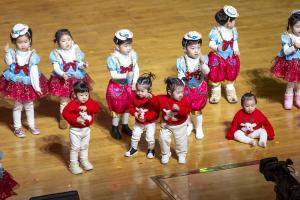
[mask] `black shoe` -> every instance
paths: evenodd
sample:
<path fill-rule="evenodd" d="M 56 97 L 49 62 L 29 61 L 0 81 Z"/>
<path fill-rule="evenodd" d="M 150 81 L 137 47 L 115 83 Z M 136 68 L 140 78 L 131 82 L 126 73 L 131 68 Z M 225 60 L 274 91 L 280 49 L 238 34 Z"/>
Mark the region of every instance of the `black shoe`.
<path fill-rule="evenodd" d="M 155 150 L 153 149 L 148 149 L 147 156 L 148 159 L 150 159 L 154 158 L 155 154 Z"/>
<path fill-rule="evenodd" d="M 126 158 L 127 157 L 130 157 L 137 153 L 137 150 L 132 147 L 125 153 Z"/>
<path fill-rule="evenodd" d="M 126 135 L 132 136 L 132 131 L 129 127 L 128 124 L 123 124 L 122 127 L 122 132 L 128 134 Z"/>
<path fill-rule="evenodd" d="M 112 126 L 111 132 L 111 136 L 116 139 L 119 140 L 121 139 L 121 135 L 119 131 L 118 126 Z"/>

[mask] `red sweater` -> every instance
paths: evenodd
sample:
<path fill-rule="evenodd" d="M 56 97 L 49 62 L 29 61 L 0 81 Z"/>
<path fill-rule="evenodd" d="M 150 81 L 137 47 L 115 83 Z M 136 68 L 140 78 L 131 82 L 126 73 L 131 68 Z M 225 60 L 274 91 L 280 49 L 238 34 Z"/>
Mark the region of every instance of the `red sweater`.
<path fill-rule="evenodd" d="M 184 97 L 179 101 L 177 101 L 166 95 L 159 95 L 158 98 L 158 104 L 159 108 L 162 112 L 162 119 L 169 125 L 179 125 L 185 122 L 187 119 L 191 110 L 190 106 L 187 101 L 186 97 Z M 170 118 L 166 119 L 166 112 L 163 110 L 171 110 L 174 114 L 173 120 L 172 118 Z M 173 110 L 173 105 L 176 104 L 179 106 L 179 111 L 177 111 Z"/>
<path fill-rule="evenodd" d="M 154 122 L 158 119 L 159 115 L 159 110 L 156 109 L 155 104 L 156 106 L 155 102 L 157 102 L 157 96 L 152 96 L 152 98 L 151 99 L 147 98 L 140 98 L 136 95 L 135 95 L 129 107 L 129 112 L 132 116 L 136 116 L 134 115 L 137 111 L 139 113 L 138 109 L 147 109 L 148 111 L 144 113 L 145 122 L 142 122 L 136 118 L 135 119 L 136 122 L 142 124 L 146 125 Z"/>
<path fill-rule="evenodd" d="M 72 127 L 81 128 L 88 127 L 92 124 L 94 120 L 94 116 L 93 115 L 97 113 L 99 111 L 100 107 L 98 103 L 89 98 L 87 102 L 83 104 L 79 103 L 74 99 L 70 101 L 64 109 L 62 114 L 63 116 L 68 122 Z M 82 111 L 78 108 L 81 106 L 86 106 L 87 108 L 86 113 L 92 117 L 91 121 L 85 120 L 85 125 L 83 125 L 77 122 L 77 118 L 81 115 L 78 113 Z"/>
<path fill-rule="evenodd" d="M 235 131 L 245 129 L 243 130 L 247 129 L 245 123 L 252 125 L 254 130 L 264 127 L 268 135 L 268 140 L 273 140 L 275 135 L 274 130 L 271 124 L 267 118 L 261 111 L 256 108 L 255 111 L 250 114 L 245 112 L 243 109 L 240 109 L 235 115 L 231 124 L 231 126 L 228 132 L 227 133 L 227 139 L 231 140 L 234 139 L 234 135 Z M 248 131 L 243 131 L 247 134 L 251 133 L 251 131 L 247 130 Z"/>

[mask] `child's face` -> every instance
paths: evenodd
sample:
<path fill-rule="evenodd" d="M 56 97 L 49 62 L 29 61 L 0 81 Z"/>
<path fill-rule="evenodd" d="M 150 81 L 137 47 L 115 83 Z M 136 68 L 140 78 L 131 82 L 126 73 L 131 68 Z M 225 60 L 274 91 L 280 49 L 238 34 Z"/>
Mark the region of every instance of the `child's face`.
<path fill-rule="evenodd" d="M 149 93 L 148 88 L 150 86 L 146 85 L 137 85 L 136 92 L 136 93 L 138 97 L 143 98 L 147 97 L 148 93 Z"/>
<path fill-rule="evenodd" d="M 171 95 L 171 96 L 174 100 L 179 101 L 183 98 L 183 95 L 184 87 L 180 86 L 178 86 L 173 92 Z"/>
<path fill-rule="evenodd" d="M 65 34 L 66 35 L 63 35 L 60 39 L 58 43 L 59 47 L 64 50 L 68 50 L 72 47 L 72 43 L 73 41 L 71 37 L 69 35 Z"/>
<path fill-rule="evenodd" d="M 117 48 L 121 54 L 125 55 L 129 55 L 130 51 L 131 53 L 132 48 L 132 44 L 130 43 L 124 43 L 120 45 L 117 45 Z"/>
<path fill-rule="evenodd" d="M 300 36 L 300 21 L 298 21 L 292 28 L 292 32 L 297 36 Z"/>
<path fill-rule="evenodd" d="M 89 98 L 89 92 L 85 92 L 81 93 L 76 93 L 75 95 L 76 99 L 78 102 L 84 104 L 82 103 L 86 103 Z"/>
<path fill-rule="evenodd" d="M 200 53 L 200 48 L 201 48 L 200 44 L 195 44 L 197 43 L 193 44 L 192 44 L 186 47 L 185 50 L 186 53 L 188 57 L 195 59 L 199 57 Z"/>
<path fill-rule="evenodd" d="M 255 100 L 253 99 L 249 99 L 245 100 L 243 104 L 243 108 L 246 112 L 250 114 L 255 110 L 256 106 Z"/>
<path fill-rule="evenodd" d="M 24 52 L 28 51 L 31 45 L 30 46 L 31 40 L 27 37 L 29 36 L 24 35 L 19 37 L 16 40 L 16 46 L 19 51 L 23 51 Z"/>
<path fill-rule="evenodd" d="M 226 27 L 230 29 L 234 28 L 235 26 L 235 20 L 231 21 L 229 21 L 225 24 L 225 28 Z"/>

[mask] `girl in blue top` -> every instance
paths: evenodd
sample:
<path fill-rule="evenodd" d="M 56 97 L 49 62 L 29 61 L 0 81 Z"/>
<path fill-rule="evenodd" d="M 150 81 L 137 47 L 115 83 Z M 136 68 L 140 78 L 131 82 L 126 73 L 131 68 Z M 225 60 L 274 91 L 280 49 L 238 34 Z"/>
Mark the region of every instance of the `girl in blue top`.
<path fill-rule="evenodd" d="M 291 30 L 291 32 L 287 32 L 283 33 L 281 37 L 282 49 L 279 53 L 275 60 L 274 66 L 272 68 L 272 73 L 277 77 L 282 78 L 288 82 L 286 89 L 284 100 L 284 108 L 290 110 L 288 109 L 292 109 L 293 104 L 294 90 L 295 85 L 297 85 L 297 89 L 295 93 L 295 106 L 300 108 L 300 10 L 294 10 L 289 17 L 288 22 L 287 31 Z"/>
<path fill-rule="evenodd" d="M 229 103 L 235 103 L 238 101 L 235 90 L 234 83 L 240 71 L 239 50 L 237 41 L 238 37 L 237 31 L 235 27 L 235 20 L 239 15 L 236 9 L 231 6 L 226 5 L 216 13 L 215 18 L 219 26 L 214 27 L 209 33 L 209 37 L 210 41 L 209 46 L 212 50 L 208 55 L 209 59 L 208 65 L 210 69 L 210 73 L 208 74 L 208 78 L 212 86 L 211 92 L 210 103 L 219 103 L 221 96 L 221 82 L 225 83 L 227 99 Z"/>
<path fill-rule="evenodd" d="M 13 110 L 14 133 L 16 136 L 21 138 L 25 137 L 25 132 L 22 128 L 21 117 L 21 113 L 24 107 L 26 113 L 29 129 L 32 134 L 39 134 L 40 130 L 36 127 L 34 117 L 34 108 L 33 101 L 38 99 L 48 93 L 48 82 L 46 77 L 38 71 L 38 65 L 40 62 L 40 58 L 33 48 L 31 50 L 32 42 L 32 31 L 26 24 L 16 24 L 11 32 L 11 42 L 15 45 L 15 49 L 11 48 L 10 49 L 8 43 L 5 48 L 5 62 L 8 66 L 8 69 L 4 71 L 4 72 L 0 79 L 0 90 L 1 94 L 15 102 Z"/>
<path fill-rule="evenodd" d="M 53 66 L 53 71 L 49 81 L 50 93 L 51 95 L 60 97 L 60 113 L 61 114 L 64 108 L 70 100 L 73 89 L 73 84 L 80 80 L 85 81 L 90 88 L 91 79 L 85 71 L 87 70 L 88 64 L 85 60 L 84 53 L 80 49 L 78 45 L 74 43 L 71 33 L 68 29 L 60 29 L 55 33 L 55 37 L 54 41 L 59 47 L 50 52 L 50 61 Z M 60 129 L 66 129 L 69 125 L 60 114 L 60 120 L 59 125 Z"/>

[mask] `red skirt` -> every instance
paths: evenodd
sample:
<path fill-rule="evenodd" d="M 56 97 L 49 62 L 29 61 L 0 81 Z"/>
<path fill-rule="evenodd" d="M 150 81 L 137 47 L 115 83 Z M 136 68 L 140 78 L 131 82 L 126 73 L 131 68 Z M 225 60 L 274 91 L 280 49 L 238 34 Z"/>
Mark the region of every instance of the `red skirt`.
<path fill-rule="evenodd" d="M 123 113 L 128 109 L 134 95 L 135 95 L 131 88 L 132 87 L 127 84 L 123 85 L 117 82 L 110 80 L 110 81 L 107 88 L 106 95 L 106 99 L 110 112 Z"/>
<path fill-rule="evenodd" d="M 74 77 L 72 77 L 66 80 L 64 78 L 57 76 L 55 76 L 51 75 L 49 82 L 49 91 L 51 95 L 61 97 L 66 97 L 71 98 L 71 97 L 73 90 L 73 86 L 76 82 L 81 80 L 85 81 L 90 89 L 91 91 L 92 87 L 91 89 L 92 80 L 88 74 L 86 74 L 83 79 L 77 79 Z"/>
<path fill-rule="evenodd" d="M 184 96 L 188 97 L 187 98 L 187 100 L 190 106 L 193 111 L 201 111 L 205 106 L 207 102 L 208 96 L 208 89 L 207 84 L 205 80 L 203 80 L 201 84 L 200 83 L 198 87 L 189 88 L 188 86 L 185 86 L 184 91 Z"/>
<path fill-rule="evenodd" d="M 18 184 L 7 171 L 4 171 L 3 176 L 4 177 L 0 177 L 0 200 L 3 200 L 13 195 L 14 195 L 13 189 L 17 186 L 18 186 Z"/>
<path fill-rule="evenodd" d="M 271 69 L 272 74 L 277 77 L 279 78 L 283 78 L 283 79 L 288 81 L 289 82 L 300 82 L 300 59 L 297 59 L 287 60 L 283 57 L 278 57 L 278 56 L 274 59 L 274 63 Z"/>
<path fill-rule="evenodd" d="M 10 81 L 6 80 L 4 76 L 1 76 L 0 81 L 0 93 L 5 97 L 12 100 L 17 101 L 22 103 L 29 102 L 39 99 L 41 96 L 38 95 L 33 88 L 32 85 L 29 85 L 19 82 Z M 48 81 L 46 77 L 42 74 L 41 74 L 39 79 L 42 96 L 44 96 L 48 94 Z"/>
<path fill-rule="evenodd" d="M 232 57 L 228 57 L 225 59 L 215 53 L 216 52 L 211 51 L 208 55 L 209 61 L 208 60 L 208 65 L 210 69 L 210 73 L 208 75 L 208 79 L 213 82 L 221 82 L 225 80 L 232 81 L 234 81 L 237 77 L 239 73 L 240 69 L 240 61 L 238 56 L 234 54 Z"/>

